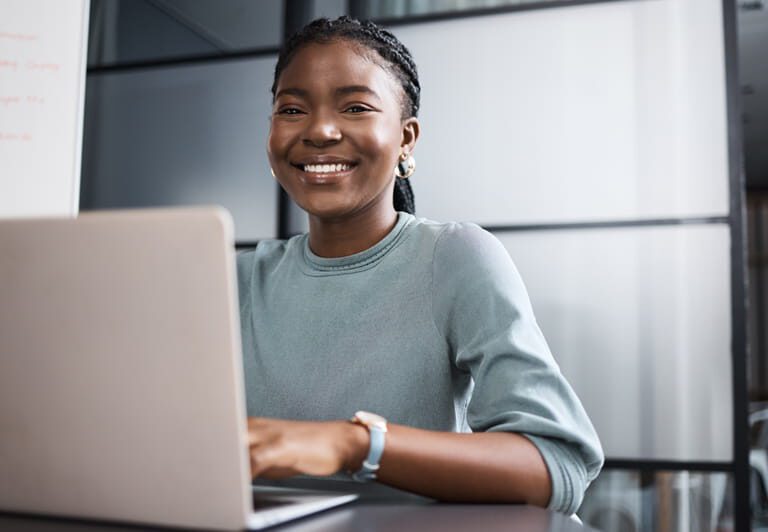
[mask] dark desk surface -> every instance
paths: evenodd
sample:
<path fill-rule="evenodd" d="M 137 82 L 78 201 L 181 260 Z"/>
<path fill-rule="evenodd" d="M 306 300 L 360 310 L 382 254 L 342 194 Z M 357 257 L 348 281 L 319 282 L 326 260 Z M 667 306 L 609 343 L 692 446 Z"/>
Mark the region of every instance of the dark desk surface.
<path fill-rule="evenodd" d="M 563 515 L 536 507 L 508 505 L 461 505 L 435 504 L 414 506 L 392 505 L 375 505 L 363 503 L 356 503 L 320 515 L 278 527 L 281 532 L 328 532 L 333 531 L 350 532 L 354 531 L 377 532 L 389 531 L 406 532 L 410 531 L 435 532 L 467 531 L 472 532 L 518 531 L 527 532 L 560 532 L 594 530 L 580 525 Z"/>
<path fill-rule="evenodd" d="M 282 532 L 352 532 L 407 531 L 434 532 L 468 531 L 473 532 L 516 531 L 531 532 L 575 532 L 594 529 L 583 527 L 561 514 L 529 506 L 501 505 L 454 505 L 440 504 L 418 505 L 374 504 L 357 502 L 269 529 Z M 134 530 L 151 530 L 145 526 L 138 527 L 80 521 L 11 516 L 0 514 L 0 530 L 10 532 L 130 532 Z"/>
<path fill-rule="evenodd" d="M 483 505 L 443 504 L 378 485 L 354 485 L 340 483 L 333 488 L 348 491 L 350 486 L 355 486 L 362 497 L 356 502 L 268 529 L 283 532 L 296 532 L 357 531 L 372 532 L 387 531 L 406 532 L 410 531 L 437 532 L 465 531 L 476 532 L 510 531 L 533 532 L 575 532 L 595 529 L 580 525 L 564 515 L 539 508 L 521 505 Z M 136 527 L 118 524 L 4 514 L 0 514 L 0 531 L 41 532 L 128 532 L 135 530 L 149 530 L 147 526 Z M 288 485 L 314 489 L 318 484 L 311 482 L 298 483 L 293 482 Z M 322 487 L 327 489 L 328 484 L 322 483 Z"/>

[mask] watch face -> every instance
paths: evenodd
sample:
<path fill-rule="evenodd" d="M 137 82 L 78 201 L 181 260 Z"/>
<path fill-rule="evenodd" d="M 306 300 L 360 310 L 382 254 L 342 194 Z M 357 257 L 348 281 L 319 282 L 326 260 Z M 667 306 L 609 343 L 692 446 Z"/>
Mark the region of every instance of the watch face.
<path fill-rule="evenodd" d="M 379 415 L 364 411 L 359 411 L 355 413 L 354 419 L 355 419 L 364 425 L 370 427 L 375 427 L 383 431 L 386 431 L 386 419 Z"/>

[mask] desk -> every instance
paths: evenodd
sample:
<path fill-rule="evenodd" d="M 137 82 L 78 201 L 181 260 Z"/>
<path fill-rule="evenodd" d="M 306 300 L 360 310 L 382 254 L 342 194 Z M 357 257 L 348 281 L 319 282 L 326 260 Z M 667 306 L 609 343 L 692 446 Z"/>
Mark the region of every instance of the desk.
<path fill-rule="evenodd" d="M 562 514 L 535 507 L 520 505 L 484 505 L 444 504 L 376 484 L 365 485 L 344 483 L 331 486 L 336 490 L 350 491 L 350 487 L 356 486 L 361 499 L 349 504 L 268 529 L 281 532 L 417 532 L 486 532 L 503 531 L 540 532 L 582 532 L 595 529 L 580 525 Z M 134 530 L 152 530 L 145 526 L 134 528 L 119 524 L 0 514 L 0 532 L 130 532 Z M 308 488 L 322 487 L 328 490 L 328 482 L 291 482 L 274 485 Z M 156 530 L 167 532 L 168 528 Z"/>
<path fill-rule="evenodd" d="M 535 507 L 510 505 L 458 505 L 440 504 L 418 505 L 375 504 L 357 502 L 269 529 L 281 532 L 410 532 L 449 532 L 453 531 L 470 532 L 518 531 L 525 532 L 581 532 L 594 529 L 580 526 L 564 515 Z M 122 525 L 29 517 L 20 517 L 0 514 L 0 531 L 17 532 L 130 532 L 134 530 L 152 530 L 145 526 L 135 528 Z M 156 530 L 168 532 L 168 528 Z"/>
<path fill-rule="evenodd" d="M 511 505 L 461 505 L 435 504 L 414 506 L 392 505 L 373 505 L 364 503 L 354 504 L 320 515 L 280 527 L 279 531 L 292 532 L 385 532 L 453 532 L 502 532 L 518 531 L 525 532 L 582 532 L 593 529 L 579 525 L 564 515 L 535 507 Z"/>

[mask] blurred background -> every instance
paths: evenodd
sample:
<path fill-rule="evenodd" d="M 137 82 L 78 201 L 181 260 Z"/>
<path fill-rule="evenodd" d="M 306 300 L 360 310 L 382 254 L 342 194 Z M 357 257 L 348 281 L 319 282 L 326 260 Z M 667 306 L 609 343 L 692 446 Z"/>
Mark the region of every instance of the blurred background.
<path fill-rule="evenodd" d="M 422 136 L 416 150 L 418 169 L 412 179 L 418 217 L 476 222 L 494 233 L 506 246 L 526 281 L 538 320 L 563 371 L 583 401 L 601 437 L 607 456 L 606 469 L 591 487 L 579 514 L 585 522 L 604 530 L 712 531 L 768 529 L 768 342 L 766 335 L 768 219 L 768 32 L 768 6 L 761 0 L 414 0 L 362 1 L 348 0 L 91 0 L 80 210 L 218 202 L 233 212 L 239 248 L 252 246 L 261 239 L 289 236 L 307 229 L 303 214 L 279 191 L 270 175 L 265 148 L 271 104 L 270 88 L 278 49 L 285 36 L 317 16 L 372 18 L 393 31 L 414 54 L 422 84 Z"/>

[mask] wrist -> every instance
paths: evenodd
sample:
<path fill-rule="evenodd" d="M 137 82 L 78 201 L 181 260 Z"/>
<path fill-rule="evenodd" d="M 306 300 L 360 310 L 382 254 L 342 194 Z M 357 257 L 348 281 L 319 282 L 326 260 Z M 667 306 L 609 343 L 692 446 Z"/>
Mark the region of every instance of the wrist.
<path fill-rule="evenodd" d="M 343 470 L 349 472 L 358 471 L 362 466 L 362 464 L 366 457 L 370 446 L 370 438 L 368 430 L 363 426 L 345 421 L 344 420 L 343 425 L 344 438 L 345 446 Z"/>

